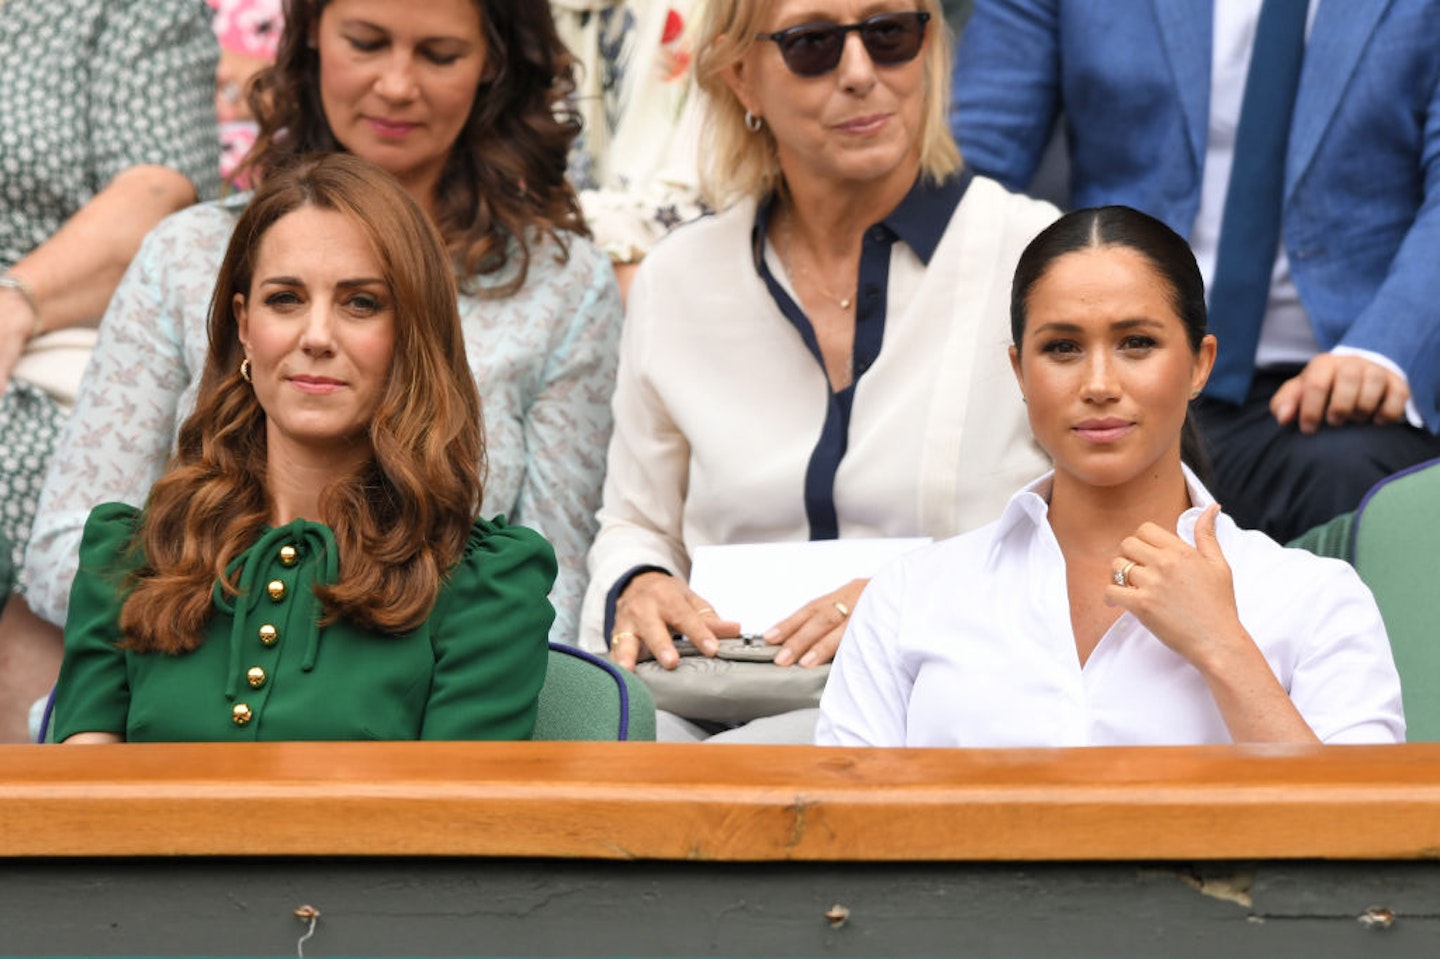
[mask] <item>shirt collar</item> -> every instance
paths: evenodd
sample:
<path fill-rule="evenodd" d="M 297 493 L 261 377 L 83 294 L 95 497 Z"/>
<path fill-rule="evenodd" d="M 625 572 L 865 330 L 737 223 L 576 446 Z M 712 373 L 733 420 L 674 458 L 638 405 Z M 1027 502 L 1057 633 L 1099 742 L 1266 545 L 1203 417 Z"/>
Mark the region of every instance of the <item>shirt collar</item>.
<path fill-rule="evenodd" d="M 1052 470 L 1028 484 L 1012 496 L 996 525 L 988 557 L 989 564 L 993 565 L 998 561 L 1002 544 L 1010 535 L 1033 536 L 1043 527 L 1048 526 L 1048 503 L 1053 485 L 1054 471 Z M 1214 502 L 1214 498 L 1188 466 L 1181 463 L 1191 504 L 1177 519 L 1176 533 L 1193 546 L 1195 522 L 1207 506 Z M 1222 514 L 1217 523 L 1217 530 L 1223 525 L 1234 525 Z"/>
<path fill-rule="evenodd" d="M 1181 514 L 1177 522 L 1177 534 L 1188 543 L 1194 546 L 1194 529 L 1196 522 L 1206 507 L 1215 501 L 1214 497 L 1189 468 L 1182 463 L 1190 499 L 1192 506 Z M 1221 535 L 1222 526 L 1234 524 L 1222 512 L 1217 518 L 1217 534 Z"/>
<path fill-rule="evenodd" d="M 967 167 L 937 183 L 924 173 L 920 175 L 900 203 L 876 226 L 883 226 L 912 249 L 922 263 L 928 265 L 957 207 L 974 176 Z M 752 255 L 758 272 L 764 254 L 764 242 L 777 195 L 772 192 L 758 204 L 751 237 Z"/>
<path fill-rule="evenodd" d="M 922 263 L 928 264 L 953 216 L 955 210 L 973 178 L 967 167 L 937 183 L 922 173 L 902 202 L 881 222 L 913 250 Z"/>

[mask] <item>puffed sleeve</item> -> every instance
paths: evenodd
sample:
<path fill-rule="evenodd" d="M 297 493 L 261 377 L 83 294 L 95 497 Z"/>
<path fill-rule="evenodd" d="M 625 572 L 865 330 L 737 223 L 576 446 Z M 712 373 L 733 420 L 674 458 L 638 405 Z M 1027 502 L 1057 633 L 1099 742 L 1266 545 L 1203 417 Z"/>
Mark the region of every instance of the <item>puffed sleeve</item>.
<path fill-rule="evenodd" d="M 80 547 L 79 567 L 74 580 L 64 642 L 64 655 L 56 689 L 54 721 L 56 742 L 79 732 L 108 732 L 125 735 L 130 697 L 124 651 L 118 648 L 120 611 L 127 593 L 124 580 L 138 561 L 129 548 L 138 524 L 140 512 L 127 504 L 108 503 L 95 507 L 86 523 Z"/>
<path fill-rule="evenodd" d="M 499 516 L 493 521 L 477 520 L 465 554 L 442 591 L 431 618 L 431 640 L 437 662 L 420 738 L 428 740 L 521 740 L 531 738 L 548 659 L 547 635 L 555 614 L 548 597 L 557 570 L 554 552 L 546 540 L 531 529 L 509 525 Z"/>

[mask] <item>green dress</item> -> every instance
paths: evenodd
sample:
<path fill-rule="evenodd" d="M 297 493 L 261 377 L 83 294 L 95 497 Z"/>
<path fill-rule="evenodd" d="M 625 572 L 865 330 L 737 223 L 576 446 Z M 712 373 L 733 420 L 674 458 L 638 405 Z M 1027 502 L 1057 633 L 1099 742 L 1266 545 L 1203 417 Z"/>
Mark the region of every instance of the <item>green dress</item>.
<path fill-rule="evenodd" d="M 379 740 L 501 740 L 530 738 L 547 663 L 547 634 L 555 614 L 547 596 L 557 574 L 553 548 L 538 534 L 500 519 L 476 521 L 462 559 L 454 566 L 426 622 L 408 635 L 377 634 L 343 621 L 320 627 L 321 608 L 312 587 L 337 578 L 338 561 L 332 532 L 321 524 L 300 520 L 268 531 L 230 566 L 240 572 L 241 595 L 231 598 L 214 586 L 215 610 L 198 649 L 176 656 L 118 649 L 118 618 L 125 595 L 124 577 L 139 561 L 127 552 L 140 512 L 127 505 L 109 502 L 94 509 L 87 522 L 70 606 L 55 706 L 56 741 L 82 731 L 114 732 L 131 741 Z"/>

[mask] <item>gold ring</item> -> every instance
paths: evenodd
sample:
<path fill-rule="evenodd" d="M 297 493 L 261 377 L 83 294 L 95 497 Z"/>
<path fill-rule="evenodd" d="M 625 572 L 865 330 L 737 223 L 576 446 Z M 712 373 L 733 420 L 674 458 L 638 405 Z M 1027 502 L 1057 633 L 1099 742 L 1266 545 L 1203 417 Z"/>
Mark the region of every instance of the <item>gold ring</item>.
<path fill-rule="evenodd" d="M 708 606 L 695 611 L 697 612 L 695 614 L 703 616 L 707 614 L 714 614 L 714 609 Z"/>
<path fill-rule="evenodd" d="M 842 618 L 848 618 L 850 611 L 846 604 L 840 601 L 835 601 L 833 605 L 837 611 L 841 614 Z"/>
<path fill-rule="evenodd" d="M 611 637 L 611 642 L 612 646 L 618 641 L 622 639 L 632 639 L 636 638 L 636 634 L 632 631 L 625 630 L 613 633 Z"/>

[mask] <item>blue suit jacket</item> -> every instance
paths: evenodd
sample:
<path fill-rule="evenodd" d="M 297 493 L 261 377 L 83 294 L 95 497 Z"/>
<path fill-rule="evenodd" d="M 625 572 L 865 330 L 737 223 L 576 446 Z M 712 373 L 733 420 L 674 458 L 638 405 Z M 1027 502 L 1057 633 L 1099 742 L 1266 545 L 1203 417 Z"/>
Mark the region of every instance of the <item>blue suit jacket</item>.
<path fill-rule="evenodd" d="M 1382 353 L 1404 368 L 1419 410 L 1432 431 L 1440 432 L 1440 0 L 1320 0 L 1308 41 L 1286 162 L 1283 232 L 1292 272 L 1322 350 L 1341 344 Z M 952 125 L 964 157 L 974 169 L 1021 191 L 1029 185 L 1056 121 L 1063 114 L 1070 155 L 1072 200 L 1077 207 L 1121 203 L 1148 211 L 1188 237 L 1197 215 L 1208 123 L 1213 18 L 1211 0 L 978 0 L 957 57 Z"/>

